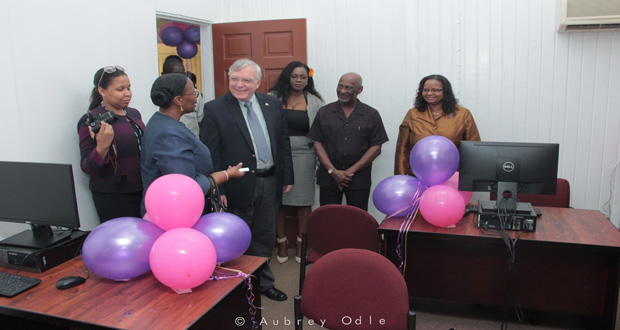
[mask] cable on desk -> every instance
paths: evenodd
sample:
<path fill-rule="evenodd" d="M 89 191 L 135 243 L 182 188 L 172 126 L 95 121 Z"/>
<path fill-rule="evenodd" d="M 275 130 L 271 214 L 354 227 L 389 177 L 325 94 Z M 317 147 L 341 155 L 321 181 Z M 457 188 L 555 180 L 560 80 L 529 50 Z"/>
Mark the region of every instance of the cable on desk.
<path fill-rule="evenodd" d="M 516 213 L 516 209 L 510 214 L 507 209 L 508 199 L 514 199 L 514 197 L 504 197 L 498 202 L 497 213 L 500 226 L 499 231 L 506 245 L 509 257 L 508 264 L 508 278 L 506 284 L 506 296 L 501 327 L 502 330 L 508 329 L 507 316 L 508 318 L 508 307 L 511 300 L 515 306 L 515 311 L 519 322 L 523 322 L 524 318 L 523 315 L 523 311 L 512 291 L 512 282 L 515 268 L 516 246 L 518 240 L 523 233 L 519 234 L 516 238 L 512 238 L 506 231 L 506 224 L 512 221 Z"/>

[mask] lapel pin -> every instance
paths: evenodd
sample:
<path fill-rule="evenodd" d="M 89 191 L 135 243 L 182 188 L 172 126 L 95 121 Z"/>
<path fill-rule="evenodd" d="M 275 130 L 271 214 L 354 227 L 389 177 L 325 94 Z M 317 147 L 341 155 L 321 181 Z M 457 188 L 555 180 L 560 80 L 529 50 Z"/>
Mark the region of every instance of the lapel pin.
<path fill-rule="evenodd" d="M 269 103 L 265 103 L 265 106 L 269 106 Z"/>

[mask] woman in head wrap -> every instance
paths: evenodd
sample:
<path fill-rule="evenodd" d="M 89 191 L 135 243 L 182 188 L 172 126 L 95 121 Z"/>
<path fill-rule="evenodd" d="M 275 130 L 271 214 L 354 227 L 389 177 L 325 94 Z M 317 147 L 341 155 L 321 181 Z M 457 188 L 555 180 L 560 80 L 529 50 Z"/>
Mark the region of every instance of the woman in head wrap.
<path fill-rule="evenodd" d="M 197 137 L 180 122 L 181 116 L 195 111 L 198 93 L 190 79 L 184 75 L 175 73 L 161 76 L 155 80 L 151 90 L 151 98 L 154 104 L 161 108 L 153 115 L 146 126 L 141 156 L 141 164 L 144 192 L 154 180 L 164 175 L 171 174 L 183 174 L 192 178 L 199 184 L 205 194 L 210 190 L 209 174 L 218 185 L 230 180 L 242 177 L 244 173 L 239 171 L 243 163 L 229 166 L 227 170 L 214 173 L 210 151 Z M 145 213 L 143 199 L 142 208 L 142 213 Z"/>

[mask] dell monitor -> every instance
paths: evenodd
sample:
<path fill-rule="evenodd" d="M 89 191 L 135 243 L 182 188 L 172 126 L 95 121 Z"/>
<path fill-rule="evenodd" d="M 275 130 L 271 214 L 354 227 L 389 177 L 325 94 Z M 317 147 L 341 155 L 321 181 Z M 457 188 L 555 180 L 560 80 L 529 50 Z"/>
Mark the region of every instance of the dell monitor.
<path fill-rule="evenodd" d="M 505 210 L 510 213 L 518 210 L 518 193 L 541 194 L 552 195 L 556 193 L 559 148 L 559 144 L 538 143 L 486 142 L 476 141 L 460 141 L 459 190 L 467 191 L 496 192 L 498 197 L 496 204 L 491 204 L 497 210 Z"/>
<path fill-rule="evenodd" d="M 78 229 L 80 226 L 72 168 L 70 164 L 29 163 L 0 161 L 0 221 L 9 222 L 25 223 L 31 225 L 31 230 L 27 230 L 5 239 L 0 244 L 37 248 L 43 248 L 69 238 L 73 229 Z M 65 228 L 60 230 L 52 230 L 52 226 Z"/>

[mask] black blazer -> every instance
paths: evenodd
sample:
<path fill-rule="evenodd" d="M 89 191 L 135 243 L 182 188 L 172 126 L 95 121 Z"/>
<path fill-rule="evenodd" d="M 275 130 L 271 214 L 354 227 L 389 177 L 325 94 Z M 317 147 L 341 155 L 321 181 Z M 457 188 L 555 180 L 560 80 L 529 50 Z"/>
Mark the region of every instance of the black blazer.
<path fill-rule="evenodd" d="M 221 186 L 221 193 L 226 195 L 230 207 L 248 207 L 253 196 L 256 177 L 253 171 L 256 170 L 256 157 L 249 130 L 246 123 L 238 101 L 230 92 L 205 104 L 200 136 L 201 141 L 210 149 L 215 171 L 224 170 L 243 161 L 243 167 L 249 167 L 250 171 L 239 180 L 234 179 Z M 276 195 L 279 201 L 282 196 L 282 186 L 294 184 L 292 158 L 287 124 L 281 102 L 276 98 L 267 94 L 255 93 L 262 110 L 269 134 L 272 154 L 275 166 L 275 175 L 278 183 Z"/>

